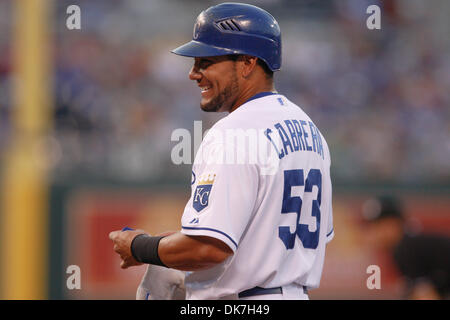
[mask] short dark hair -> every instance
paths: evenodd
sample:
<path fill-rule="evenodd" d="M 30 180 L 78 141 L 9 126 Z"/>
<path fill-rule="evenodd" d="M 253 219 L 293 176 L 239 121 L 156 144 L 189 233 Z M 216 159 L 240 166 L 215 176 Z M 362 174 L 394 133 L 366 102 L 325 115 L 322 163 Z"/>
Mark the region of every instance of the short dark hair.
<path fill-rule="evenodd" d="M 273 76 L 274 72 L 268 67 L 267 63 L 263 60 L 259 58 L 257 58 L 257 64 L 264 70 L 267 79 L 273 79 Z M 229 59 L 235 61 L 237 61 L 240 56 L 244 56 L 241 54 L 234 54 L 230 55 L 229 54 Z"/>
<path fill-rule="evenodd" d="M 259 65 L 262 67 L 265 73 L 267 78 L 272 79 L 273 79 L 273 75 L 274 73 L 262 59 L 258 58 L 257 63 Z"/>

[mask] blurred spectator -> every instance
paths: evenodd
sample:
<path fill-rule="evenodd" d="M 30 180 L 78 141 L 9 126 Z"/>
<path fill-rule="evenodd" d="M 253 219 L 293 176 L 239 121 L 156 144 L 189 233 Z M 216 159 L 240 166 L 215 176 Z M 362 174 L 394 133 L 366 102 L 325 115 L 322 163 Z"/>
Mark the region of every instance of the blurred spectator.
<path fill-rule="evenodd" d="M 406 282 L 405 298 L 412 299 L 450 299 L 450 238 L 442 235 L 432 234 L 415 234 L 408 230 L 406 221 L 402 206 L 399 200 L 390 196 L 381 196 L 367 200 L 363 205 L 362 214 L 365 224 L 364 234 L 372 248 L 389 253 Z"/>

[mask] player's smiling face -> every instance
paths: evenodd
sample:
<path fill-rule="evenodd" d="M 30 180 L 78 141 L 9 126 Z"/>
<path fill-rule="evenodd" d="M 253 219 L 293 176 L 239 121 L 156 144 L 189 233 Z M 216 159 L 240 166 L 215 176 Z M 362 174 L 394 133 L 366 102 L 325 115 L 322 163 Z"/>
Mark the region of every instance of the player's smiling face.
<path fill-rule="evenodd" d="M 226 111 L 230 111 L 232 107 L 235 103 L 239 94 L 239 84 L 236 69 L 235 61 L 230 59 L 228 56 L 219 56 L 217 57 L 201 57 L 195 58 L 195 62 L 189 74 L 189 79 L 196 81 L 200 89 L 201 95 L 201 99 L 200 106 L 202 110 L 209 112 Z"/>

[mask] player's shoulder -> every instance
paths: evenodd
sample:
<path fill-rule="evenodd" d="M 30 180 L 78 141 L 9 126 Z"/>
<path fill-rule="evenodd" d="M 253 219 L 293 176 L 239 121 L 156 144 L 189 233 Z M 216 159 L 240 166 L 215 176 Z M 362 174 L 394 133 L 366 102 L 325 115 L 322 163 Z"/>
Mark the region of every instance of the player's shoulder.
<path fill-rule="evenodd" d="M 223 118 L 214 125 L 214 129 L 246 128 L 253 127 L 258 127 L 258 125 L 264 125 L 265 122 L 275 120 L 282 117 L 288 113 L 297 112 L 305 116 L 307 115 L 298 107 L 294 104 L 283 95 L 278 93 L 272 93 L 274 94 L 267 95 L 249 100 L 227 116 Z"/>

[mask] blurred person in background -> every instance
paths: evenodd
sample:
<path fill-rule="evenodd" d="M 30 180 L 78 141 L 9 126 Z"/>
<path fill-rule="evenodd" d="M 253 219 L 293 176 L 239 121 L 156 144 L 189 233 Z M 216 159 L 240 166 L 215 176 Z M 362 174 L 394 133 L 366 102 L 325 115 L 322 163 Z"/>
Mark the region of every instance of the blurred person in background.
<path fill-rule="evenodd" d="M 400 200 L 394 197 L 382 195 L 369 199 L 363 204 L 362 215 L 365 226 L 364 232 L 366 239 L 371 247 L 383 252 L 387 252 L 392 258 L 398 270 L 404 278 L 405 284 L 404 298 L 409 299 L 423 299 L 430 300 L 450 298 L 450 238 L 436 234 L 417 233 L 410 230 Z"/>

